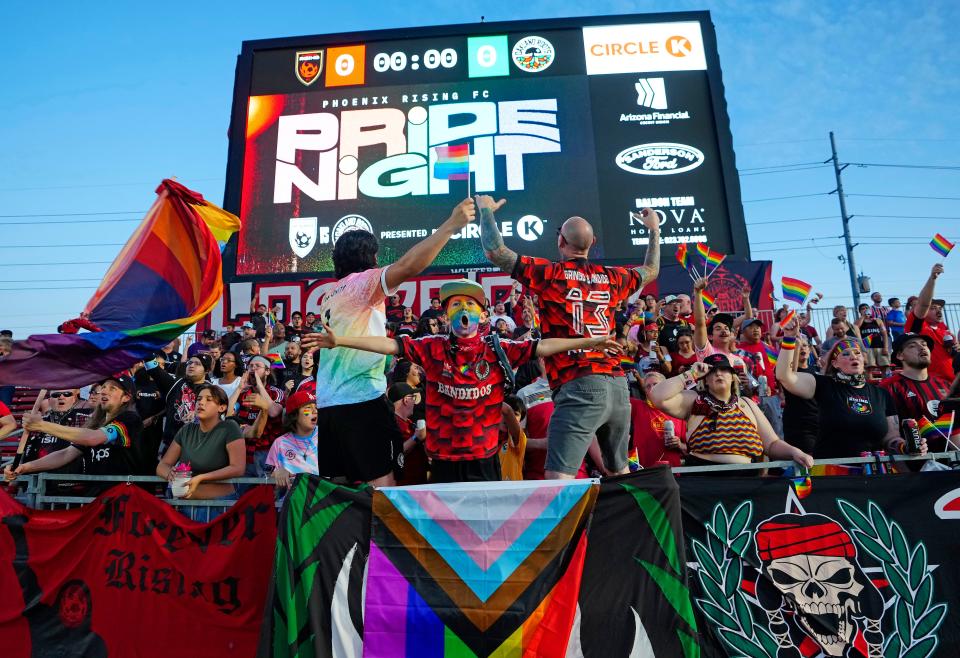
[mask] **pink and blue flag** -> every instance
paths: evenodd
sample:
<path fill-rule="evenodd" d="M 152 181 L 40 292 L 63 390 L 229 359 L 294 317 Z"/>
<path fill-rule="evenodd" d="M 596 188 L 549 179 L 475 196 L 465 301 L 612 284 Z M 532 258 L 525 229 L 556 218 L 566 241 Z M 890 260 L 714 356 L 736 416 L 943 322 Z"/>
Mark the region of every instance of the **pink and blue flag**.
<path fill-rule="evenodd" d="M 220 243 L 241 227 L 237 217 L 204 200 L 201 195 L 168 178 L 156 190 L 158 198 L 115 259 L 78 320 L 63 324 L 91 328 L 91 332 L 34 335 L 14 343 L 11 354 L 0 362 L 0 383 L 22 386 L 57 388 L 81 387 L 120 372 L 153 354 L 208 314 L 222 298 L 223 287 Z"/>
<path fill-rule="evenodd" d="M 455 180 L 469 180 L 469 144 L 457 144 L 459 145 L 441 146 L 435 147 L 437 158 L 433 172 L 433 177 L 438 179 Z"/>

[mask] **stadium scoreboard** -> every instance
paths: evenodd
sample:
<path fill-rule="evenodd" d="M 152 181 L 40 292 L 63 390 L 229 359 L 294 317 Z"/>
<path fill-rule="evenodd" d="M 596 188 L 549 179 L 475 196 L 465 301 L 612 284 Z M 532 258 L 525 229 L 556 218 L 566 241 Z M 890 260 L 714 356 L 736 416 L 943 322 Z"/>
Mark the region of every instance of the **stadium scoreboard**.
<path fill-rule="evenodd" d="M 239 215 L 243 226 L 225 254 L 227 278 L 251 279 L 330 275 L 333 245 L 343 232 L 362 227 L 378 236 L 381 264 L 391 263 L 435 229 L 467 194 L 469 181 L 434 177 L 438 146 L 468 145 L 471 193 L 507 198 L 497 217 L 506 244 L 519 253 L 556 258 L 557 231 L 565 219 L 576 214 L 591 221 L 598 236 L 592 259 L 607 263 L 641 263 L 650 235 L 630 214 L 648 205 L 659 212 L 665 259 L 682 243 L 708 242 L 714 250 L 746 258 L 749 254 L 714 31 L 706 11 L 446 26 L 244 42 L 238 62 L 231 125 L 225 207 Z M 459 271 L 488 267 L 474 223 L 450 240 L 434 264 L 442 270 Z"/>

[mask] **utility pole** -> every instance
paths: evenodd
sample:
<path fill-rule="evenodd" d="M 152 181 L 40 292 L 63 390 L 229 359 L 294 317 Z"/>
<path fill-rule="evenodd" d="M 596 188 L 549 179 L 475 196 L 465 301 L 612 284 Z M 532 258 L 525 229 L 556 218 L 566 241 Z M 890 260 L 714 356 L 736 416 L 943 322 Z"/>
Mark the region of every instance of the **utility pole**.
<path fill-rule="evenodd" d="M 851 242 L 849 227 L 849 221 L 853 217 L 847 214 L 845 199 L 841 175 L 842 170 L 846 168 L 846 164 L 841 167 L 838 162 L 834 134 L 831 130 L 830 138 L 832 153 L 832 161 L 835 173 L 837 186 L 836 190 L 839 200 L 846 252 L 846 256 L 849 273 L 853 302 L 854 316 L 860 301 L 860 296 L 853 251 L 854 246 Z"/>

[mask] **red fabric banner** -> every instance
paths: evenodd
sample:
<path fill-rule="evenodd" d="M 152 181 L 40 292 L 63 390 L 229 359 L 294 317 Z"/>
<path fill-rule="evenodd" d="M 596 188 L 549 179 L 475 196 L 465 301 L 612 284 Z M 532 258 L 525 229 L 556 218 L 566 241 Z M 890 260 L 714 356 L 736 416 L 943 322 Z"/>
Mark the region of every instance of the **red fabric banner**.
<path fill-rule="evenodd" d="M 276 514 L 272 487 L 256 487 L 210 524 L 195 523 L 167 504 L 135 486 L 117 485 L 84 507 L 62 511 L 39 511 L 26 508 L 0 491 L 0 647 L 7 658 L 49 655 L 94 658 L 112 656 L 253 656 L 257 645 L 276 539 Z"/>

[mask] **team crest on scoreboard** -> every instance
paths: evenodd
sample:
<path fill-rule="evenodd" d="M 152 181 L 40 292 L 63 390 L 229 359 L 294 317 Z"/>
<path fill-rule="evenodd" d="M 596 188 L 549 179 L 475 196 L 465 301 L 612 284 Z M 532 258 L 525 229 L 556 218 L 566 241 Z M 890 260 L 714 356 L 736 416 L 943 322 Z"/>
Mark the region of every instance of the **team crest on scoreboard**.
<path fill-rule="evenodd" d="M 295 57 L 295 73 L 298 80 L 307 87 L 318 79 L 323 67 L 323 50 L 311 50 L 309 51 L 297 51 Z"/>
<path fill-rule="evenodd" d="M 512 58 L 517 67 L 526 72 L 541 72 L 550 66 L 554 60 L 555 52 L 553 45 L 547 39 L 537 36 L 528 36 L 519 40 L 512 49 Z"/>
<path fill-rule="evenodd" d="M 289 244 L 294 254 L 300 258 L 306 257 L 313 249 L 316 244 L 317 232 L 317 217 L 302 217 L 300 218 L 291 218 L 289 228 Z"/>

